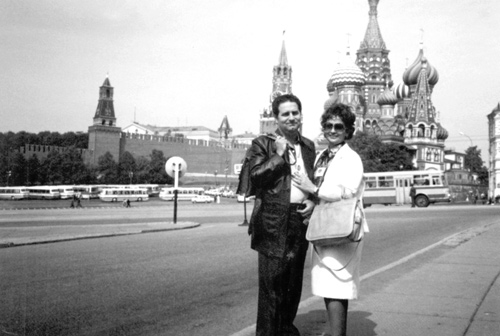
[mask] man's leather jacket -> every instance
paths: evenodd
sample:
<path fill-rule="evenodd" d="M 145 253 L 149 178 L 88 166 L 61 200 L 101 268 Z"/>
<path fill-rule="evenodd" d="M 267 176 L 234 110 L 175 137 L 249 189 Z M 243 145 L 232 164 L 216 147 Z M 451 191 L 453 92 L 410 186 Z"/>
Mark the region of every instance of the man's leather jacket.
<path fill-rule="evenodd" d="M 250 221 L 249 232 L 251 236 L 251 245 L 252 249 L 270 256 L 282 257 L 284 252 L 288 233 L 288 208 L 290 204 L 291 182 L 291 172 L 287 150 L 283 156 L 277 155 L 274 137 L 267 135 L 263 135 L 253 140 L 252 145 L 247 154 L 250 161 L 250 180 L 255 191 L 256 199 Z M 315 157 L 315 146 L 311 140 L 299 136 L 299 142 L 306 172 L 312 181 L 313 175 L 313 168 Z"/>

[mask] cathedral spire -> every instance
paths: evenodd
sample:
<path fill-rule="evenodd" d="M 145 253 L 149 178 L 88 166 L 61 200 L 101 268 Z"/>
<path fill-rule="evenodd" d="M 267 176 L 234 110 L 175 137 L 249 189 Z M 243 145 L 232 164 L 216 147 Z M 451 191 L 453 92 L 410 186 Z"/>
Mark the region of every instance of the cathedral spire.
<path fill-rule="evenodd" d="M 377 18 L 377 7 L 380 0 L 368 0 L 370 8 L 369 13 L 369 21 L 367 29 L 365 35 L 364 40 L 361 42 L 360 49 L 374 48 L 381 49 L 386 49 L 386 46 L 381 34 Z"/>

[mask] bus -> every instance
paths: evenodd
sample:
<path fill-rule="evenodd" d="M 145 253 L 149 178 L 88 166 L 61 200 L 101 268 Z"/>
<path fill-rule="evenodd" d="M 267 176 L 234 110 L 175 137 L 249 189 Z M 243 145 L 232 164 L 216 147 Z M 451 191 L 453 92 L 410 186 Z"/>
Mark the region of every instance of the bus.
<path fill-rule="evenodd" d="M 75 190 L 74 192 L 73 186 L 60 185 L 58 186 L 54 186 L 57 187 L 59 189 L 60 193 L 60 198 L 63 199 L 68 199 L 73 198 L 74 194 L 75 196 Z"/>
<path fill-rule="evenodd" d="M 26 190 L 28 190 L 30 199 L 40 199 L 44 200 L 59 199 L 61 198 L 61 195 L 60 190 L 58 186 L 38 186 L 34 187 L 26 187 Z"/>
<path fill-rule="evenodd" d="M 76 194 L 81 195 L 82 199 L 95 199 L 99 198 L 99 194 L 103 189 L 103 185 L 76 185 L 72 187 L 74 188 L 73 189 Z"/>
<path fill-rule="evenodd" d="M 17 200 L 23 199 L 27 199 L 29 197 L 29 193 L 26 188 L 27 187 L 0 187 L 0 199 Z"/>
<path fill-rule="evenodd" d="M 161 189 L 159 185 L 157 184 L 137 184 L 136 187 L 148 189 L 147 190 L 149 197 L 158 197 Z"/>
<path fill-rule="evenodd" d="M 180 187 L 176 189 L 178 189 L 178 199 L 179 201 L 184 200 L 191 201 L 195 196 L 200 195 L 204 195 L 204 189 L 202 188 L 192 187 L 188 188 Z M 160 192 L 159 197 L 161 200 L 172 201 L 174 200 L 174 187 L 170 187 L 166 188 L 162 188 Z"/>
<path fill-rule="evenodd" d="M 101 191 L 99 195 L 100 200 L 106 202 L 117 202 L 127 200 L 140 202 L 149 200 L 149 196 L 145 188 L 132 187 L 128 188 L 118 187 L 113 187 L 111 188 L 106 188 Z"/>
<path fill-rule="evenodd" d="M 415 201 L 417 207 L 426 207 L 430 204 L 441 202 L 451 202 L 450 189 L 446 184 L 444 172 L 435 170 L 426 170 L 424 171 L 402 171 L 386 172 L 364 173 L 365 187 L 363 202 L 365 207 L 375 204 L 382 204 L 386 205 L 395 204 L 411 204 L 410 191 L 412 184 L 416 189 Z"/>

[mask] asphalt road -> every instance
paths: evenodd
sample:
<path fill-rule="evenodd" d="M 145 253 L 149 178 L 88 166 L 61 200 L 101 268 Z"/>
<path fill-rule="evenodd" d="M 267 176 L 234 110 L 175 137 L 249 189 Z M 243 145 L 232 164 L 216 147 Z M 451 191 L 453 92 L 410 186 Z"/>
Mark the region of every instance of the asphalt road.
<path fill-rule="evenodd" d="M 0 250 L 0 335 L 229 335 L 254 323 L 256 310 L 257 284 L 257 272 L 256 253 L 250 250 L 246 228 L 238 226 L 241 221 L 241 207 L 235 203 L 183 205 L 187 218 L 204 223 L 198 229 L 20 247 Z M 422 209 L 391 207 L 368 208 L 367 215 L 371 231 L 366 240 L 363 253 L 362 274 L 369 273 L 467 228 L 488 224 L 497 220 L 500 208 L 492 206 L 441 206 Z M 14 224 L 27 223 L 42 225 L 57 218 L 64 224 L 68 219 L 82 223 L 86 217 L 102 216 L 102 220 L 113 220 L 117 216 L 123 216 L 123 211 L 104 209 L 21 211 L 13 218 Z M 373 290 L 405 270 L 401 267 L 361 285 L 363 291 Z M 136 207 L 126 214 L 129 219 L 154 217 L 155 207 Z M 306 266 L 303 299 L 310 297 L 309 261 Z M 0 225 L 14 225 L 2 216 Z M 422 262 L 433 256 L 421 256 Z"/>

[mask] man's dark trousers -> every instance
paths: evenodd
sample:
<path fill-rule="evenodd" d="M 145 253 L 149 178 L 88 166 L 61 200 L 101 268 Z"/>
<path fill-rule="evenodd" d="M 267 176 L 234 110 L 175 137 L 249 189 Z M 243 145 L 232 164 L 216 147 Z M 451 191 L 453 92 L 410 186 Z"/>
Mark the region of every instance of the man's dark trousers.
<path fill-rule="evenodd" d="M 308 246 L 308 242 L 305 239 L 306 226 L 303 223 L 303 217 L 293 208 L 291 208 L 288 224 L 287 242 L 283 257 L 274 257 L 259 253 L 258 261 L 259 265 L 259 286 L 258 309 L 256 336 L 296 336 L 300 335 L 297 329 L 293 324 L 297 312 L 301 297 L 304 263 Z"/>

